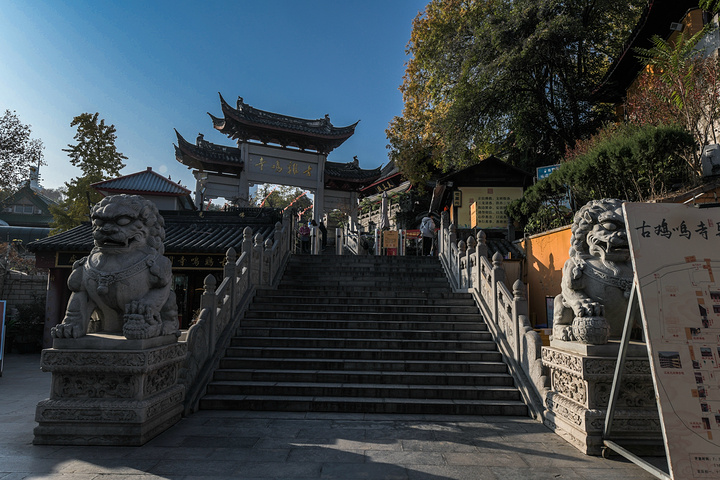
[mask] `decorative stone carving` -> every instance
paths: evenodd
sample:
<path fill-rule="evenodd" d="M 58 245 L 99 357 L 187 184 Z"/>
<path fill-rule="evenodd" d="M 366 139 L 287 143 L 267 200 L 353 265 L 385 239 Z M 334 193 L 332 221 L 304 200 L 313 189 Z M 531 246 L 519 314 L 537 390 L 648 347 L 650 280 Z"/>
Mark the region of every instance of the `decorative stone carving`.
<path fill-rule="evenodd" d="M 606 199 L 591 201 L 579 210 L 575 216 L 572 231 L 570 257 L 563 267 L 562 292 L 555 299 L 553 337 L 558 340 L 577 341 L 587 344 L 605 344 L 609 338 L 619 338 L 622 332 L 632 281 L 633 274 L 625 225 L 620 200 Z"/>
<path fill-rule="evenodd" d="M 164 221 L 153 203 L 137 195 L 116 195 L 105 198 L 92 208 L 91 215 L 95 246 L 89 255 L 76 262 L 68 279 L 68 287 L 72 291 L 63 322 L 52 329 L 52 337 L 57 338 L 78 338 L 87 334 L 92 316 L 99 318 L 99 332 L 122 333 L 127 339 L 142 339 L 166 335 L 179 335 L 175 295 L 171 287 L 172 277 L 170 260 L 164 256 Z"/>
<path fill-rule="evenodd" d="M 141 445 L 179 421 L 182 413 L 185 388 L 178 380 L 180 369 L 187 354 L 186 343 L 177 343 L 177 337 L 170 335 L 140 340 L 129 340 L 119 335 L 89 334 L 77 339 L 55 339 L 54 348 L 44 350 L 40 359 L 43 370 L 52 372 L 51 398 L 39 402 L 36 411 L 35 444 L 78 445 Z"/>
<path fill-rule="evenodd" d="M 551 386 L 545 400 L 546 406 L 543 422 L 557 433 L 586 454 L 600 455 L 602 445 L 602 436 L 617 358 L 619 342 L 613 341 L 606 345 L 594 346 L 588 345 L 581 351 L 570 351 L 551 346 L 542 348 L 543 365 L 549 370 Z M 649 363 L 644 345 L 632 343 L 624 369 L 613 421 L 613 436 L 629 436 L 633 438 L 654 439 L 662 446 L 661 433 Z M 554 342 L 569 345 L 579 345 L 574 342 Z"/>

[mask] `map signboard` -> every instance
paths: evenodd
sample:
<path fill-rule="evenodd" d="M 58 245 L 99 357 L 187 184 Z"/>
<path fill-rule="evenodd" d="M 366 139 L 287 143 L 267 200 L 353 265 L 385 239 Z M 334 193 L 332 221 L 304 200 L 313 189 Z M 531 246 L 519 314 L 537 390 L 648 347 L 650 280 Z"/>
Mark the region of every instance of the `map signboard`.
<path fill-rule="evenodd" d="M 643 323 L 648 349 L 670 472 L 673 479 L 720 479 L 720 208 L 702 209 L 675 204 L 648 204 L 626 203 L 624 209 Z"/>

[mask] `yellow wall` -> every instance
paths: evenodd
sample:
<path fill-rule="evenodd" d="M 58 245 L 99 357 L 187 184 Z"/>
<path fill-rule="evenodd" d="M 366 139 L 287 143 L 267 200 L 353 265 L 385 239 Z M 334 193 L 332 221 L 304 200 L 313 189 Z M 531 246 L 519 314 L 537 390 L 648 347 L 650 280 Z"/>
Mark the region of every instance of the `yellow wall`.
<path fill-rule="evenodd" d="M 540 234 L 528 237 L 523 240 L 523 247 L 526 253 L 525 264 L 525 283 L 527 287 L 528 303 L 530 321 L 533 326 L 547 323 L 546 306 L 546 297 L 553 297 L 560 293 L 561 289 L 562 269 L 569 256 L 571 233 L 570 225 Z"/>

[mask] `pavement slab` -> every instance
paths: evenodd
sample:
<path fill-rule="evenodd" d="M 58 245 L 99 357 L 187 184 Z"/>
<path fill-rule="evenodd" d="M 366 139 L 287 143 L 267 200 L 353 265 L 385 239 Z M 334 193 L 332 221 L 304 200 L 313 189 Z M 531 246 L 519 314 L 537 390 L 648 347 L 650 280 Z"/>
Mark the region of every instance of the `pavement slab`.
<path fill-rule="evenodd" d="M 656 478 L 618 455 L 607 459 L 584 455 L 535 420 L 524 417 L 356 414 L 288 412 L 198 411 L 141 447 L 63 446 L 32 446 L 35 409 L 38 402 L 49 396 L 51 375 L 40 370 L 38 354 L 11 354 L 6 356 L 5 368 L 0 381 L 0 480 L 42 479 L 47 480 L 209 480 L 230 479 L 257 480 L 511 480 L 515 479 L 630 480 L 648 480 Z M 650 458 L 653 463 L 664 467 L 664 458 Z"/>

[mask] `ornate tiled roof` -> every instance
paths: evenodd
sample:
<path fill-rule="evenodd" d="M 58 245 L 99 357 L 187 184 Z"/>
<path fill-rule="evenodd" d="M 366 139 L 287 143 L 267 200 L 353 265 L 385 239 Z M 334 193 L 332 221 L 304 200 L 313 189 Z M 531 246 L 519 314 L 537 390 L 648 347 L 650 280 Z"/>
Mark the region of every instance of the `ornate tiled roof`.
<path fill-rule="evenodd" d="M 242 251 L 243 231 L 249 225 L 253 230 L 253 234 L 261 233 L 266 239 L 274 233 L 275 224 L 281 215 L 274 209 L 244 209 L 231 212 L 196 212 L 162 211 L 161 213 L 165 220 L 165 253 L 225 253 L 231 246 L 238 252 Z M 94 247 L 90 222 L 83 224 L 65 232 L 33 242 L 27 246 L 32 252 L 48 251 L 69 251 L 88 252 Z"/>
<path fill-rule="evenodd" d="M 347 191 L 358 191 L 364 187 L 376 181 L 381 176 L 381 168 L 377 168 L 368 170 L 360 168 L 356 157 L 352 162 L 344 163 L 326 161 L 324 177 L 325 179 L 325 186 L 327 189 Z"/>
<path fill-rule="evenodd" d="M 117 193 L 136 194 L 158 194 L 170 196 L 181 196 L 188 195 L 192 192 L 184 187 L 153 171 L 151 167 L 147 167 L 147 170 L 124 176 L 91 184 L 96 190 L 113 194 Z"/>
<path fill-rule="evenodd" d="M 256 140 L 266 144 L 270 143 L 281 145 L 285 147 L 290 146 L 305 150 L 312 150 L 326 154 L 339 146 L 353 134 L 358 122 L 352 125 L 344 127 L 336 127 L 331 124 L 328 114 L 322 119 L 311 120 L 287 116 L 257 109 L 243 102 L 242 96 L 238 98 L 237 107 L 233 109 L 220 94 L 221 106 L 224 118 L 219 118 L 209 114 L 216 129 L 232 138 L 244 141 L 251 140 Z"/>
<path fill-rule="evenodd" d="M 176 158 L 179 162 L 189 167 L 202 171 L 220 171 L 225 173 L 240 174 L 243 168 L 240 149 L 234 147 L 222 146 L 214 144 L 204 140 L 203 135 L 199 134 L 195 144 L 189 143 L 175 130 L 179 145 L 175 146 Z"/>

